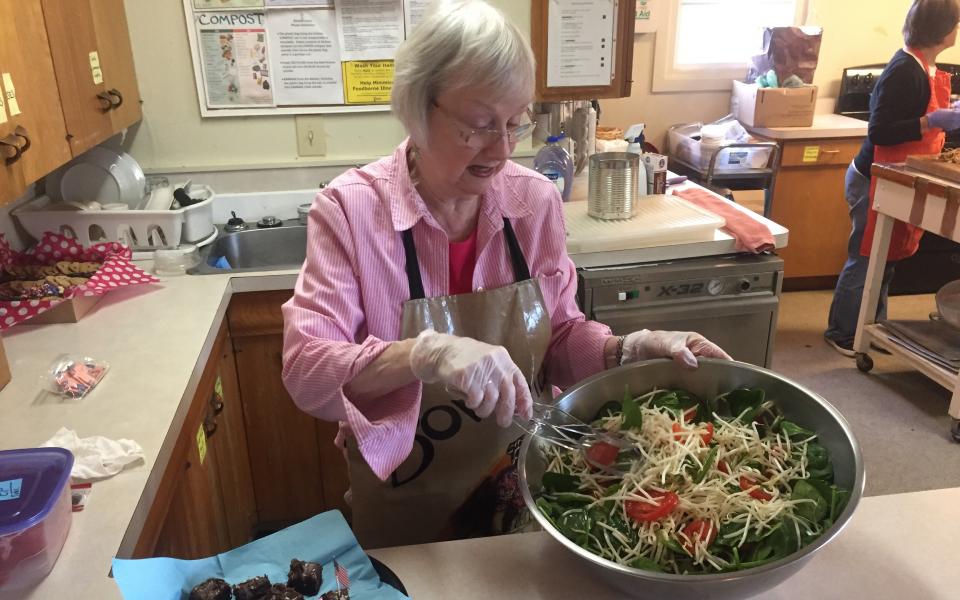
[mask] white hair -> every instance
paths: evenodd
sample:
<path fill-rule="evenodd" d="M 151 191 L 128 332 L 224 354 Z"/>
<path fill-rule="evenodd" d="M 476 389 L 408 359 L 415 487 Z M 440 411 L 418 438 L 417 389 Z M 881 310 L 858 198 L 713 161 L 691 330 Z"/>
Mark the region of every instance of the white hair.
<path fill-rule="evenodd" d="M 432 103 L 444 91 L 470 85 L 483 87 L 500 96 L 520 89 L 534 96 L 535 59 L 528 43 L 520 32 L 500 11 L 481 0 L 441 0 L 397 51 L 391 102 L 392 109 L 416 144 L 424 146 L 427 135 L 427 122 Z"/>

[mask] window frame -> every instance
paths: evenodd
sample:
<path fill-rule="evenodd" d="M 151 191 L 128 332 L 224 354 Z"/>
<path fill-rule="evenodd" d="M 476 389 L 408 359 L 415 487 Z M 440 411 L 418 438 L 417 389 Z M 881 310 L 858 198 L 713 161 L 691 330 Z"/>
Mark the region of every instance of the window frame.
<path fill-rule="evenodd" d="M 676 49 L 680 0 L 668 0 L 665 4 L 665 18 L 662 26 L 657 33 L 654 45 L 654 63 L 652 83 L 652 92 L 713 91 L 730 91 L 732 84 L 732 80 L 742 78 L 748 69 L 747 64 L 717 64 L 699 67 L 681 67 L 676 64 Z M 794 25 L 799 26 L 805 23 L 808 12 L 808 0 L 796 0 L 794 20 Z"/>

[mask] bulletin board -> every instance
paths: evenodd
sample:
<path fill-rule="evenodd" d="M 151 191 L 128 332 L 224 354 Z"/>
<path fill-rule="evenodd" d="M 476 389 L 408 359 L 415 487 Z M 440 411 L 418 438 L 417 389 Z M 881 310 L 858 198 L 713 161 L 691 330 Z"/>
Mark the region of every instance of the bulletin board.
<path fill-rule="evenodd" d="M 393 80 L 393 66 L 396 49 L 422 19 L 431 0 L 182 0 L 202 117 L 224 117 L 388 111 Z"/>

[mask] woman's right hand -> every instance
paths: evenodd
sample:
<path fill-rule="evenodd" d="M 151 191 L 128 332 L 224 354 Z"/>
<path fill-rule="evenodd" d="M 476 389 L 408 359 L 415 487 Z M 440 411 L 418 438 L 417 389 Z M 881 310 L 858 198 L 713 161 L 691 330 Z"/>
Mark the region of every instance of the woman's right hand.
<path fill-rule="evenodd" d="M 498 425 L 505 428 L 511 425 L 514 414 L 528 420 L 532 417 L 532 398 L 525 378 L 504 347 L 487 344 L 471 338 L 448 335 L 425 329 L 418 337 L 410 353 L 410 366 L 414 375 L 425 383 L 442 383 L 452 391 L 456 390 L 463 393 L 466 405 L 480 417 L 485 418 L 495 412 Z"/>
<path fill-rule="evenodd" d="M 947 131 L 954 131 L 960 128 L 960 110 L 953 108 L 947 109 L 938 109 L 926 115 L 927 122 L 931 128 L 938 128 Z"/>

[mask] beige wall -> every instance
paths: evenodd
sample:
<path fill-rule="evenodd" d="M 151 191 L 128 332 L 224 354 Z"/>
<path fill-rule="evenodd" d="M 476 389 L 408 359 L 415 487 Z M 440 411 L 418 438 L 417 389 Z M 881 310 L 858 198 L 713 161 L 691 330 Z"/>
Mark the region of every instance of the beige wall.
<path fill-rule="evenodd" d="M 130 134 L 125 143 L 133 156 L 149 171 L 196 171 L 279 166 L 303 166 L 329 164 L 349 164 L 389 153 L 403 137 L 402 127 L 389 113 L 328 115 L 322 118 L 327 137 L 327 155 L 324 159 L 300 158 L 297 153 L 294 116 L 279 116 L 201 119 L 183 9 L 182 0 L 125 0 L 126 8 L 140 89 L 144 102 L 144 119 Z M 498 6 L 524 31 L 530 31 L 530 0 L 491 0 L 491 4 Z"/>
<path fill-rule="evenodd" d="M 815 82 L 820 88 L 820 98 L 835 98 L 839 90 L 840 78 L 844 68 L 864 64 L 885 63 L 902 44 L 901 26 L 912 0 L 810 0 L 807 24 L 821 26 L 824 30 L 820 56 Z M 680 93 L 651 93 L 655 34 L 638 35 L 635 44 L 633 94 L 632 98 L 602 102 L 602 120 L 604 125 L 622 126 L 637 122 L 646 122 L 650 131 L 649 139 L 663 150 L 664 131 L 672 124 L 718 119 L 728 113 L 729 93 L 722 92 Z M 939 60 L 944 62 L 960 63 L 960 48 L 955 47 L 943 53 Z"/>
<path fill-rule="evenodd" d="M 150 171 L 192 171 L 333 164 L 348 164 L 388 153 L 402 137 L 402 128 L 389 114 L 353 115 L 332 115 L 323 117 L 328 153 L 324 159 L 302 159 L 297 155 L 294 116 L 201 119 L 181 0 L 125 0 L 141 91 L 144 99 L 144 120 L 126 140 L 131 152 Z M 811 0 L 808 22 L 825 28 L 816 82 L 821 88 L 821 97 L 836 97 L 843 67 L 852 65 L 885 62 L 901 44 L 900 27 L 911 0 Z M 651 141 L 662 145 L 664 131 L 672 124 L 719 118 L 728 112 L 729 94 L 725 92 L 651 94 L 655 34 L 644 34 L 635 38 L 633 97 L 602 102 L 604 124 L 621 126 L 640 121 L 648 123 Z M 530 0 L 490 0 L 506 12 L 525 32 L 529 30 Z M 940 58 L 946 62 L 960 62 L 960 49 L 954 48 Z"/>

